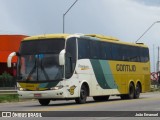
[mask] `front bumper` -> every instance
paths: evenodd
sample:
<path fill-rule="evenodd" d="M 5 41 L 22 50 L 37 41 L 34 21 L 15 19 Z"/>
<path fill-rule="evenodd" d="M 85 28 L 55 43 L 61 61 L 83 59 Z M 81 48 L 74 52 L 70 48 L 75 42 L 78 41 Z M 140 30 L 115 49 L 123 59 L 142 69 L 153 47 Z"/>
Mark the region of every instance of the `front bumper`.
<path fill-rule="evenodd" d="M 61 99 L 65 98 L 65 94 L 64 94 L 63 90 L 59 89 L 61 90 L 53 90 L 39 91 L 18 91 L 19 98 L 30 99 L 57 99 L 55 98 L 60 99 Z"/>

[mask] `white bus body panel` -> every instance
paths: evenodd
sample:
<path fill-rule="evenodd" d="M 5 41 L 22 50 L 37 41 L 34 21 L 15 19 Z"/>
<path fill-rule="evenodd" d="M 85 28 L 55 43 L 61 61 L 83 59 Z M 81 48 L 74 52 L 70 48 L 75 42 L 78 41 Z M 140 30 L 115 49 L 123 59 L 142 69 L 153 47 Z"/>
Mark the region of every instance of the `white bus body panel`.
<path fill-rule="evenodd" d="M 49 98 L 53 99 L 60 98 L 75 98 L 80 96 L 80 90 L 83 83 L 85 82 L 88 84 L 90 93 L 88 94 L 91 96 L 100 96 L 107 95 L 120 94 L 118 90 L 119 89 L 105 89 L 101 88 L 99 84 L 96 79 L 96 77 L 93 70 L 91 63 L 89 59 L 82 59 L 77 61 L 75 71 L 73 75 L 70 79 L 67 79 L 62 81 L 57 85 L 60 85 L 65 86 L 62 89 L 56 90 L 36 91 L 18 91 L 18 93 L 20 96 L 20 98 L 37 98 L 33 96 L 36 94 L 40 94 L 43 96 L 40 98 Z"/>

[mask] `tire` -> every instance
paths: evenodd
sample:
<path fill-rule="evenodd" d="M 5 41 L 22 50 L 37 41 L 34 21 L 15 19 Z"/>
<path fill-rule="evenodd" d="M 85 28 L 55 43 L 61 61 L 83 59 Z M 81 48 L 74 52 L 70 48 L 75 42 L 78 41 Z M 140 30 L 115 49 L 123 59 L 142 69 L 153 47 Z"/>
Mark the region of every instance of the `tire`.
<path fill-rule="evenodd" d="M 93 97 L 94 101 L 108 101 L 109 97 L 110 96 L 95 96 Z"/>
<path fill-rule="evenodd" d="M 135 88 L 133 84 L 131 83 L 130 82 L 129 90 L 129 94 L 127 96 L 128 99 L 133 99 L 134 97 L 135 92 Z"/>
<path fill-rule="evenodd" d="M 135 95 L 135 88 L 133 84 L 134 83 L 130 83 L 129 88 L 129 93 L 124 95 L 121 95 L 121 99 L 133 99 Z"/>
<path fill-rule="evenodd" d="M 50 101 L 50 99 L 38 99 L 39 103 L 43 106 L 45 106 L 49 105 Z"/>
<path fill-rule="evenodd" d="M 135 91 L 134 98 L 137 99 L 139 98 L 141 92 L 141 88 L 139 83 L 137 83 Z"/>
<path fill-rule="evenodd" d="M 84 85 L 82 85 L 80 92 L 80 97 L 75 99 L 76 103 L 78 104 L 82 104 L 86 103 L 87 96 L 88 90 L 86 86 Z"/>
<path fill-rule="evenodd" d="M 120 96 L 122 100 L 128 99 L 128 97 L 127 99 L 128 95 L 122 95 Z"/>

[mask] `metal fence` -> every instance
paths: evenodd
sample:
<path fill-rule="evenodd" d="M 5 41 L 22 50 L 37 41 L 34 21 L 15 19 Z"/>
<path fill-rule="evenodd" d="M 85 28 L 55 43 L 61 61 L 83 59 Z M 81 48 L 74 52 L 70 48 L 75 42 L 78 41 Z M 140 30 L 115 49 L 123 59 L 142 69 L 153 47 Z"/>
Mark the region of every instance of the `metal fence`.
<path fill-rule="evenodd" d="M 9 95 L 13 94 L 17 94 L 17 90 L 0 90 L 0 95 L 8 95 L 9 93 Z"/>

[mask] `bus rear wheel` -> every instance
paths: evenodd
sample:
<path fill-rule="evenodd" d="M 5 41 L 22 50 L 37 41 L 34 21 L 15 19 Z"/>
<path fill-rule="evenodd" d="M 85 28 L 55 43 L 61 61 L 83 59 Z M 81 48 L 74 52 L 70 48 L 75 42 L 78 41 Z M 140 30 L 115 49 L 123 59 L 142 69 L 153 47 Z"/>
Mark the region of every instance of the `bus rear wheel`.
<path fill-rule="evenodd" d="M 76 103 L 80 104 L 84 104 L 86 102 L 87 96 L 88 90 L 87 92 L 87 87 L 84 85 L 82 85 L 80 92 L 80 97 L 79 97 L 75 99 Z"/>
<path fill-rule="evenodd" d="M 92 98 L 96 101 L 107 101 L 109 98 L 109 96 L 95 96 Z"/>
<path fill-rule="evenodd" d="M 133 84 L 134 83 L 130 83 L 129 90 L 128 99 L 133 99 L 134 97 L 135 92 L 135 88 Z"/>
<path fill-rule="evenodd" d="M 50 99 L 38 99 L 39 103 L 43 106 L 47 106 L 50 102 Z"/>
<path fill-rule="evenodd" d="M 130 83 L 129 88 L 129 93 L 125 95 L 121 95 L 121 99 L 133 99 L 135 94 L 135 88 L 133 83 Z"/>
<path fill-rule="evenodd" d="M 134 96 L 135 99 L 138 99 L 140 95 L 141 90 L 140 83 L 137 83 Z"/>

